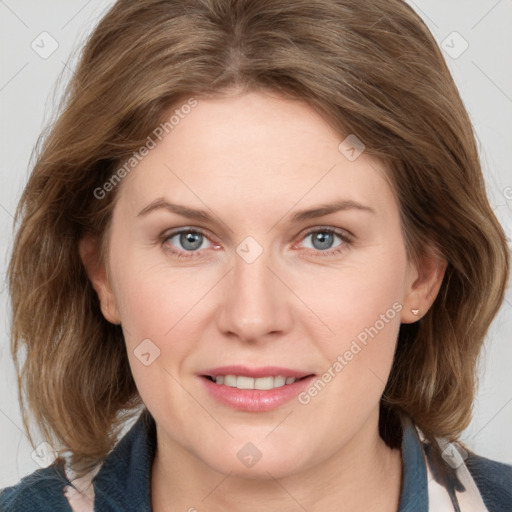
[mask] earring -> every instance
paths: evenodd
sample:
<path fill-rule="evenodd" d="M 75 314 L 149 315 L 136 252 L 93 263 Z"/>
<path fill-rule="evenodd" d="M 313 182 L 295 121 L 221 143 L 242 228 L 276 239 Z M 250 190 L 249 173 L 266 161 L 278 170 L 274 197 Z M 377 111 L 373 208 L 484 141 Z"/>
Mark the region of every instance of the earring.
<path fill-rule="evenodd" d="M 411 309 L 412 314 L 416 316 L 420 315 L 419 314 L 419 309 Z"/>

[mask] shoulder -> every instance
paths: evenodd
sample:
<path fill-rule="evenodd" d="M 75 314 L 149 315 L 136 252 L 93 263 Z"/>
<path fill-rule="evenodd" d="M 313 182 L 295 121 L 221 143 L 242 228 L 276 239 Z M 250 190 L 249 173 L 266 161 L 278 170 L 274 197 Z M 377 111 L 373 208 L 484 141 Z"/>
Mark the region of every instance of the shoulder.
<path fill-rule="evenodd" d="M 478 488 L 487 507 L 490 512 L 507 512 L 512 511 L 512 465 L 499 462 L 471 453 L 470 453 L 465 461 L 466 466 L 470 472 L 473 479 Z"/>
<path fill-rule="evenodd" d="M 70 483 L 59 466 L 53 465 L 46 468 L 37 470 L 21 479 L 18 483 L 13 486 L 0 490 L 0 511 L 5 512 L 59 512 L 64 511 L 69 512 L 70 508 L 64 494 L 64 487 Z"/>
<path fill-rule="evenodd" d="M 94 506 L 99 510 L 129 510 L 150 511 L 150 485 L 151 469 L 156 447 L 156 430 L 154 421 L 146 409 L 139 419 L 119 441 L 102 463 L 93 472 L 91 495 L 87 490 L 86 495 L 94 500 Z M 55 462 L 51 467 L 38 470 L 27 476 L 13 486 L 0 490 L 0 512 L 70 512 L 71 508 L 65 494 L 66 489 L 71 483 L 64 469 L 64 464 Z M 75 484 L 79 481 L 73 480 Z"/>

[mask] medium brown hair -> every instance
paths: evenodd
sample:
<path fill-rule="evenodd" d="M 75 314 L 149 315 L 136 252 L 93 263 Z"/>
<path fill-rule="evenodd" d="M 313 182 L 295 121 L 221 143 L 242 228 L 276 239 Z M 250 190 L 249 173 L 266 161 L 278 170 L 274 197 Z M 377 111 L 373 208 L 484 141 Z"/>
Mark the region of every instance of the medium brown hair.
<path fill-rule="evenodd" d="M 401 326 L 394 363 L 382 401 L 382 410 L 390 422 L 394 411 L 406 412 L 428 437 L 441 436 L 454 440 L 470 422 L 477 358 L 487 330 L 502 302 L 509 270 L 509 257 L 505 237 L 486 196 L 472 125 L 439 48 L 421 18 L 402 0 L 120 0 L 110 9 L 89 38 L 65 94 L 60 112 L 40 147 L 35 164 L 16 211 L 17 230 L 8 275 L 13 310 L 11 347 L 18 370 L 18 384 L 24 424 L 30 438 L 28 411 L 45 436 L 63 454 L 69 451 L 71 463 L 78 472 L 90 469 L 110 452 L 125 421 L 143 405 L 130 371 L 121 327 L 106 321 L 78 253 L 78 239 L 89 234 L 99 238 L 106 256 L 109 222 L 120 186 L 98 199 L 93 192 L 107 182 L 125 160 L 142 147 L 169 110 L 183 99 L 219 96 L 232 87 L 246 91 L 269 90 L 308 103 L 339 131 L 340 138 L 353 133 L 366 144 L 366 152 L 385 163 L 398 202 L 408 257 L 416 259 L 429 247 L 436 248 L 448 262 L 441 289 L 432 307 L 419 322 Z M 381 424 L 384 437 L 392 430 Z"/>

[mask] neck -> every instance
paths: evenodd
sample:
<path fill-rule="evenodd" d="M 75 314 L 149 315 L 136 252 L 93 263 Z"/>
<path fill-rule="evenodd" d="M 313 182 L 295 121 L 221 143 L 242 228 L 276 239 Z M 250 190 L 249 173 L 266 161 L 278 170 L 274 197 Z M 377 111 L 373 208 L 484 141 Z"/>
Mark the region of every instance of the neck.
<path fill-rule="evenodd" d="M 325 460 L 302 471 L 277 479 L 271 476 L 263 479 L 250 479 L 221 473 L 208 466 L 179 444 L 165 440 L 157 428 L 157 447 L 152 470 L 152 508 L 155 512 L 186 511 L 211 511 L 236 510 L 240 512 L 253 512 L 257 503 L 257 508 L 273 512 L 283 512 L 305 510 L 309 512 L 320 511 L 333 511 L 341 509 L 352 512 L 394 512 L 398 511 L 402 474 L 402 465 L 400 451 L 389 448 L 379 436 L 377 422 L 372 422 L 359 431 L 349 444 Z"/>

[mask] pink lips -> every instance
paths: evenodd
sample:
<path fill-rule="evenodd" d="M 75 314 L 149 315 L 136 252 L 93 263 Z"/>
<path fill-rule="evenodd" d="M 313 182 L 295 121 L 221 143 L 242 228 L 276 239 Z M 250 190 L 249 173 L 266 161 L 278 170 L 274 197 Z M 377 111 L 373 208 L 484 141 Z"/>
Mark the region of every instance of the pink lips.
<path fill-rule="evenodd" d="M 249 368 L 239 365 L 234 365 L 214 368 L 201 372 L 198 376 L 209 394 L 219 402 L 232 408 L 243 411 L 252 412 L 262 412 L 272 410 L 290 401 L 310 385 L 315 376 L 307 372 L 279 367 L 271 367 Z M 227 375 L 232 375 L 256 378 L 271 376 L 293 377 L 299 380 L 289 384 L 268 390 L 240 389 L 216 383 L 209 378 Z"/>

